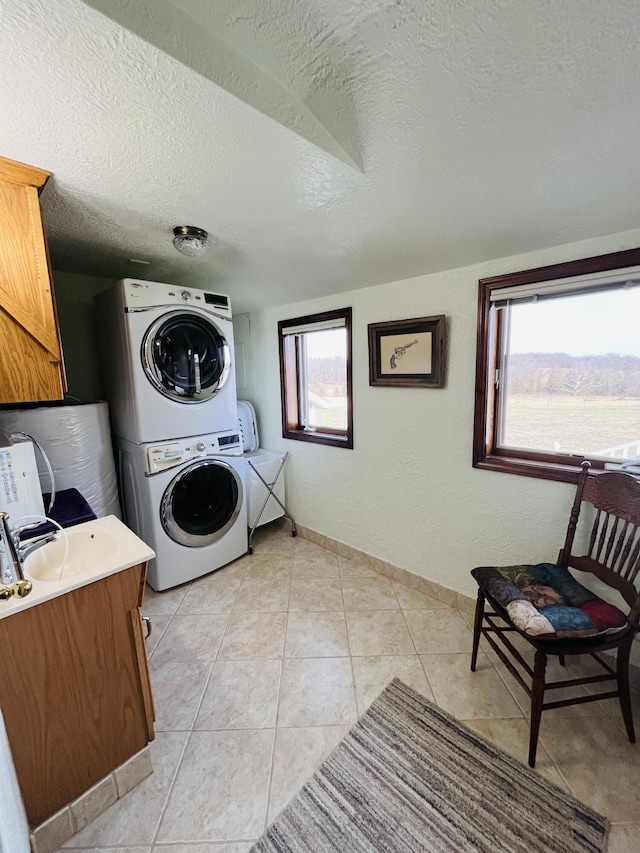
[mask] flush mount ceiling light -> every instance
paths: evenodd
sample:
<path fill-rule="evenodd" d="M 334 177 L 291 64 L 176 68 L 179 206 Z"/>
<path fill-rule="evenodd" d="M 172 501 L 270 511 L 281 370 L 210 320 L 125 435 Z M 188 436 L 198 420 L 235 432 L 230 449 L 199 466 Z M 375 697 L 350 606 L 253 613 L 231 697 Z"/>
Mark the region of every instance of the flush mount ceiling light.
<path fill-rule="evenodd" d="M 177 251 L 186 256 L 191 257 L 200 257 L 204 255 L 208 248 L 208 234 L 205 230 L 192 226 L 176 226 L 173 230 L 174 235 L 173 244 Z"/>

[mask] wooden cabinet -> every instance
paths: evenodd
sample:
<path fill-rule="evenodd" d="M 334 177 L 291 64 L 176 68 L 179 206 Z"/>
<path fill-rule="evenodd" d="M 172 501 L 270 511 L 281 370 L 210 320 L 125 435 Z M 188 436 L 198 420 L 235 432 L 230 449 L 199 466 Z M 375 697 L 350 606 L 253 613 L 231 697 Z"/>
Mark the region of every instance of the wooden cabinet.
<path fill-rule="evenodd" d="M 0 620 L 0 645 L 3 655 L 0 702 L 19 782 L 30 826 L 36 827 L 126 761 L 153 739 L 154 714 L 140 611 L 147 566 L 135 566 Z"/>
<path fill-rule="evenodd" d="M 38 199 L 38 193 L 49 177 L 49 172 L 0 157 L 0 219 L 2 226 L 0 247 L 0 403 L 16 403 L 62 399 L 66 388 L 61 348 L 48 255 Z"/>

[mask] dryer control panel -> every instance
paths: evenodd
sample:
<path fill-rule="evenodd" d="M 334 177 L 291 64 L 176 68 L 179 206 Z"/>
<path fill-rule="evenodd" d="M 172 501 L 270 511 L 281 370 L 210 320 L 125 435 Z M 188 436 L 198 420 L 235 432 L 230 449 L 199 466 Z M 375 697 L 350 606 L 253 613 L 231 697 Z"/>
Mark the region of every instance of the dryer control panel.
<path fill-rule="evenodd" d="M 130 279 L 122 279 L 125 311 L 137 311 L 160 307 L 174 308 L 183 305 L 193 306 L 205 311 L 212 312 L 218 316 L 231 319 L 232 314 L 229 295 L 203 291 L 198 288 L 188 289 L 168 284 Z"/>
<path fill-rule="evenodd" d="M 239 432 L 209 434 L 155 444 L 147 446 L 147 474 L 152 475 L 192 460 L 205 457 L 231 455 L 242 455 L 242 445 Z"/>

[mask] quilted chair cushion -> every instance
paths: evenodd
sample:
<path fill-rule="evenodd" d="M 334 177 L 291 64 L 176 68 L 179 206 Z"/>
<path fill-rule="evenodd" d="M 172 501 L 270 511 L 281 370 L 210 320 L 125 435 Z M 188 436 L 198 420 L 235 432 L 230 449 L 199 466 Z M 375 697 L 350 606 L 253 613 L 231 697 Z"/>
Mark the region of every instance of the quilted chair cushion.
<path fill-rule="evenodd" d="M 514 626 L 522 632 L 542 640 L 547 639 L 551 640 L 575 637 L 590 637 L 619 633 L 627 628 L 627 618 L 619 609 L 603 600 L 577 582 L 567 569 L 548 563 L 541 563 L 536 565 L 521 565 L 505 567 L 483 567 L 474 569 L 471 573 L 481 588 L 504 608 Z"/>

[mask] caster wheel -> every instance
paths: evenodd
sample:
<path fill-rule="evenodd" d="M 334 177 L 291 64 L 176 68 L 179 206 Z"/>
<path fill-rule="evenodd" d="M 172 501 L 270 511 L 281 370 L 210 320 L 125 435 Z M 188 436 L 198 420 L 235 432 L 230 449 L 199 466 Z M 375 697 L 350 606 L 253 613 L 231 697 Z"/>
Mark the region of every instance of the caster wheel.
<path fill-rule="evenodd" d="M 295 538 L 297 535 L 297 530 L 293 530 L 291 534 L 291 536 Z"/>
<path fill-rule="evenodd" d="M 251 555 L 253 553 L 253 549 L 250 545 L 247 552 Z"/>

